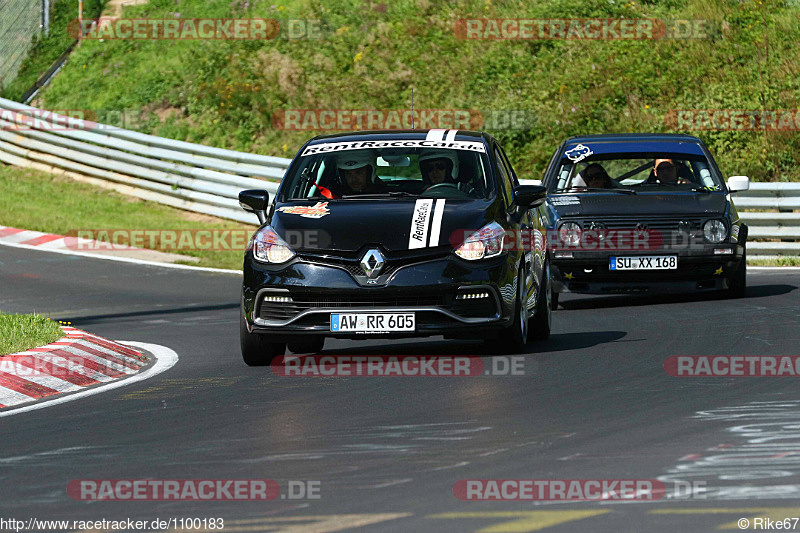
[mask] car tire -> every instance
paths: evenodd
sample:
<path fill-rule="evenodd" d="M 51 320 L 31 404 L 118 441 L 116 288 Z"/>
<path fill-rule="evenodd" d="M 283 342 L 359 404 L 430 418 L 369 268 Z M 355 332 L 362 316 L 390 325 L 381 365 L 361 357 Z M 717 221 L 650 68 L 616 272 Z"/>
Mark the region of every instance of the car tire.
<path fill-rule="evenodd" d="M 551 310 L 557 310 L 559 305 L 559 295 L 561 294 L 555 291 L 551 291 L 551 295 L 550 306 Z M 550 283 L 549 279 L 547 283 Z"/>
<path fill-rule="evenodd" d="M 293 353 L 303 353 L 316 354 L 322 352 L 325 341 L 325 337 L 317 336 L 297 341 L 290 341 L 287 345 L 288 349 Z"/>
<path fill-rule="evenodd" d="M 740 298 L 745 297 L 747 273 L 746 275 L 747 266 L 746 251 L 744 251 L 739 265 L 734 273 L 729 280 L 728 297 L 733 298 Z"/>
<path fill-rule="evenodd" d="M 286 343 L 278 342 L 268 342 L 268 336 L 249 332 L 247 326 L 243 312 L 240 310 L 240 342 L 242 358 L 248 366 L 266 366 L 270 364 L 274 358 L 284 355 L 286 348 Z"/>
<path fill-rule="evenodd" d="M 535 316 L 529 320 L 529 338 L 537 340 L 546 340 L 550 335 L 552 322 L 553 298 L 557 293 L 553 293 L 550 277 L 549 263 L 546 263 L 542 277 L 542 282 L 545 286 L 540 289 L 537 300 Z"/>
<path fill-rule="evenodd" d="M 525 282 L 526 272 L 524 264 L 520 268 L 518 279 L 517 296 L 514 309 L 515 309 L 512 324 L 501 334 L 499 346 L 504 354 L 516 354 L 523 351 L 528 342 L 529 327 L 530 320 L 523 316 L 523 309 L 522 307 L 528 298 L 528 291 Z"/>

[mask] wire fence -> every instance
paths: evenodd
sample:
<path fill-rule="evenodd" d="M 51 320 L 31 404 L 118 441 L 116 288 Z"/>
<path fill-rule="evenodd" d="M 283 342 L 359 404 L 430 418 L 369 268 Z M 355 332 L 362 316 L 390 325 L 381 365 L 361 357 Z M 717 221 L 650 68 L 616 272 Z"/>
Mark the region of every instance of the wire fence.
<path fill-rule="evenodd" d="M 0 0 L 0 90 L 12 81 L 16 76 L 24 59 L 34 42 L 34 38 L 38 36 L 42 29 L 45 0 Z"/>

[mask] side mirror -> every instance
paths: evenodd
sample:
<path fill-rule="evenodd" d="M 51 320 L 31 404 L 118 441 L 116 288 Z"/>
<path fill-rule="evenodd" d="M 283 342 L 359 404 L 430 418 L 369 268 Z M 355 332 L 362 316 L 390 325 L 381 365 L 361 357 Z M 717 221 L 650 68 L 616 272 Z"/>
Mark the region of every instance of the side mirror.
<path fill-rule="evenodd" d="M 741 191 L 747 191 L 749 188 L 749 178 L 746 176 L 731 176 L 727 182 L 727 186 L 730 193 Z"/>
<path fill-rule="evenodd" d="M 256 214 L 261 224 L 266 223 L 266 213 L 269 203 L 269 193 L 265 190 L 246 190 L 240 192 L 238 196 L 240 206 L 246 211 L 251 212 Z"/>
<path fill-rule="evenodd" d="M 540 205 L 546 200 L 547 190 L 545 187 L 538 185 L 518 185 L 514 190 L 514 203 L 519 206 L 527 208 L 534 208 Z"/>

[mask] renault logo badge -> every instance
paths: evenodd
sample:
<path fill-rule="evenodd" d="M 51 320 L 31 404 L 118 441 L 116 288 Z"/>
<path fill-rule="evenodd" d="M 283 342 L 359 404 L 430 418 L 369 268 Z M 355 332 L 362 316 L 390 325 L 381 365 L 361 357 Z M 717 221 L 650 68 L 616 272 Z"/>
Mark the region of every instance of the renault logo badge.
<path fill-rule="evenodd" d="M 370 249 L 364 255 L 360 263 L 362 269 L 369 278 L 374 278 L 378 276 L 384 267 L 384 258 L 378 249 Z"/>

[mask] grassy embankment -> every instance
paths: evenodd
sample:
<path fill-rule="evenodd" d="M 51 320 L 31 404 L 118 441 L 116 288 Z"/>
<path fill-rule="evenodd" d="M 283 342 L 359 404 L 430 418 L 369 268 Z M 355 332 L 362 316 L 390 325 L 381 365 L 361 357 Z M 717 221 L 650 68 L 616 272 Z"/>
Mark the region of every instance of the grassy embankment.
<path fill-rule="evenodd" d="M 655 3 L 559 0 L 536 4 L 519 0 L 469 0 L 456 5 L 425 0 L 320 2 L 313 0 L 151 0 L 148 4 L 126 8 L 126 18 L 255 17 L 320 20 L 322 24 L 322 39 L 177 41 L 86 41 L 47 90 L 39 104 L 52 109 L 132 110 L 140 116 L 137 129 L 163 136 L 270 155 L 291 156 L 314 131 L 288 132 L 270 126 L 274 113 L 287 109 L 409 109 L 413 86 L 416 109 L 475 109 L 488 116 L 496 110 L 526 110 L 532 118 L 519 129 L 495 130 L 522 178 L 538 178 L 557 143 L 570 135 L 601 132 L 670 131 L 664 118 L 674 109 L 797 109 L 800 92 L 800 7 L 792 0 L 673 0 Z M 610 17 L 705 20 L 707 38 L 648 40 L 571 40 L 503 41 L 458 39 L 453 28 L 459 18 L 524 18 Z M 727 175 L 745 174 L 757 181 L 791 181 L 799 178 L 800 138 L 796 131 L 770 132 L 699 131 Z"/>
<path fill-rule="evenodd" d="M 0 311 L 0 356 L 19 352 L 54 342 L 63 336 L 63 332 L 57 323 L 41 315 L 35 314 L 5 314 Z"/>
<path fill-rule="evenodd" d="M 238 229 L 251 234 L 255 227 L 238 223 L 195 214 L 126 196 L 67 178 L 34 170 L 0 166 L 0 208 L 0 225 L 73 236 L 77 230 L 144 229 L 181 230 Z M 189 263 L 200 266 L 235 269 L 241 269 L 244 250 L 163 250 L 199 258 L 199 262 Z M 150 245 L 145 238 L 144 245 Z M 253 216 L 254 225 L 258 220 Z M 128 240 L 120 240 L 121 245 Z"/>

